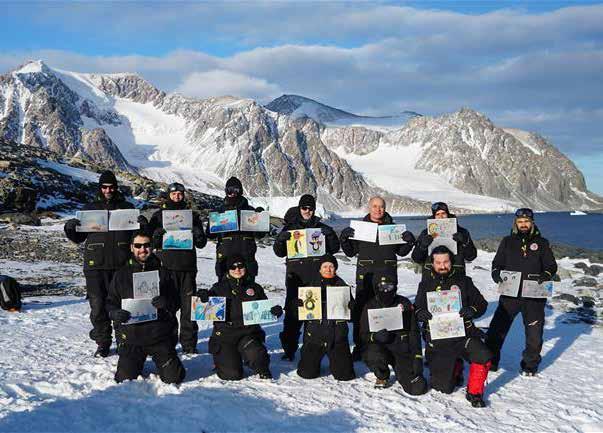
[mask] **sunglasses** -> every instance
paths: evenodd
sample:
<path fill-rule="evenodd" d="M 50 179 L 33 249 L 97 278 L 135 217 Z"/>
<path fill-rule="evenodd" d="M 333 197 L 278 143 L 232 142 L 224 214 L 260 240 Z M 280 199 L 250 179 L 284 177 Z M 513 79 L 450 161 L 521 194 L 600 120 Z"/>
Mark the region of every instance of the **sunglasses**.
<path fill-rule="evenodd" d="M 168 190 L 170 192 L 185 192 L 185 188 L 182 184 L 178 183 L 174 183 L 169 185 Z"/>
<path fill-rule="evenodd" d="M 148 249 L 151 247 L 151 243 L 149 242 L 145 243 L 134 243 L 132 244 L 135 249 L 141 249 L 143 248 Z"/>
<path fill-rule="evenodd" d="M 534 215 L 532 210 L 528 208 L 521 208 L 516 210 L 515 215 L 517 217 L 524 217 L 528 218 L 533 219 Z"/>
<path fill-rule="evenodd" d="M 229 269 L 231 270 L 240 269 L 245 269 L 245 264 L 241 263 L 233 263 L 235 264 L 231 265 Z"/>
<path fill-rule="evenodd" d="M 431 205 L 431 209 L 434 213 L 435 212 L 438 210 L 443 210 L 447 211 L 448 208 L 446 203 L 442 202 L 436 202 Z"/>
<path fill-rule="evenodd" d="M 314 211 L 314 208 L 310 206 L 301 206 L 300 209 L 306 211 Z"/>
<path fill-rule="evenodd" d="M 235 195 L 241 194 L 241 189 L 237 187 L 227 187 L 225 191 L 227 195 L 228 194 L 237 194 Z"/>
<path fill-rule="evenodd" d="M 379 286 L 380 291 L 385 292 L 389 292 L 394 290 L 396 286 L 394 284 L 390 283 L 380 283 Z"/>
<path fill-rule="evenodd" d="M 114 185 L 100 185 L 100 189 L 105 190 L 115 190 L 116 188 L 116 186 Z"/>

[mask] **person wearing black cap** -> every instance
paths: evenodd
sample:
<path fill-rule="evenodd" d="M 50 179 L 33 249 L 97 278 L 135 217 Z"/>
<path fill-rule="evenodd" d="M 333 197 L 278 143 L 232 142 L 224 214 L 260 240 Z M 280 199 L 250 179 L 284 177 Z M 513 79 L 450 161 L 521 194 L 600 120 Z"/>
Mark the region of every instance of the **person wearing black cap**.
<path fill-rule="evenodd" d="M 477 256 L 477 250 L 471 238 L 469 231 L 461 226 L 457 226 L 457 232 L 453 235 L 453 239 L 457 244 L 457 253 L 454 257 L 454 261 L 453 266 L 457 273 L 465 273 L 465 262 L 474 260 Z M 411 256 L 414 262 L 422 265 L 422 274 L 424 279 L 429 277 L 431 270 L 431 265 L 428 253 L 428 249 L 434 239 L 425 228 L 418 237 L 413 251 Z M 449 212 L 448 204 L 441 202 L 437 202 L 432 204 L 431 208 L 432 212 L 432 218 L 438 219 L 449 218 L 455 218 L 457 217 Z"/>
<path fill-rule="evenodd" d="M 115 326 L 118 347 L 117 351 L 119 356 L 115 378 L 117 382 L 136 379 L 142 372 L 147 356 L 151 356 L 157 368 L 161 380 L 166 383 L 175 384 L 182 382 L 185 376 L 185 370 L 175 350 L 177 339 L 177 322 L 175 316 L 180 300 L 173 285 L 173 281 L 161 266 L 161 262 L 153 253 L 150 234 L 140 229 L 132 237 L 130 245 L 131 257 L 124 266 L 117 270 L 109 288 L 106 303 L 108 313 Z M 157 319 L 144 322 L 127 324 L 131 317 L 131 312 L 122 308 L 122 300 L 134 298 L 133 285 L 133 274 L 140 272 L 146 272 L 159 270 L 159 295 L 152 298 L 151 303 L 157 310 Z"/>
<path fill-rule="evenodd" d="M 373 281 L 375 296 L 367 302 L 363 310 L 360 322 L 360 338 L 366 348 L 363 354 L 363 360 L 376 377 L 376 388 L 386 388 L 390 375 L 390 365 L 393 367 L 397 380 L 402 386 L 405 392 L 412 395 L 420 395 L 427 392 L 427 383 L 423 376 L 423 365 L 420 333 L 412 304 L 406 297 L 397 294 L 397 284 L 387 275 L 375 274 Z M 399 306 L 403 320 L 403 329 L 389 331 L 385 329 L 375 332 L 370 332 L 368 316 L 368 311 L 372 309 L 390 308 Z"/>
<path fill-rule="evenodd" d="M 319 267 L 320 257 L 309 257 L 305 258 L 286 258 L 286 279 L 285 283 L 286 289 L 285 314 L 283 330 L 279 335 L 284 353 L 283 359 L 293 360 L 298 347 L 298 343 L 302 324 L 298 319 L 297 300 L 298 288 L 309 285 L 310 281 L 316 278 Z M 315 215 L 316 205 L 315 199 L 312 195 L 306 194 L 301 196 L 298 206 L 292 207 L 285 214 L 283 228 L 273 244 L 274 253 L 279 257 L 287 257 L 287 242 L 292 234 L 288 231 L 315 228 L 320 229 L 325 238 L 325 249 L 327 254 L 334 254 L 340 250 L 340 242 L 334 230 L 329 226 L 321 222 L 320 218 Z"/>
<path fill-rule="evenodd" d="M 308 379 L 313 379 L 319 377 L 322 358 L 326 355 L 329 360 L 329 368 L 335 380 L 346 381 L 356 378 L 348 340 L 348 320 L 335 320 L 327 318 L 327 301 L 330 287 L 347 286 L 346 282 L 336 275 L 338 264 L 334 256 L 328 254 L 321 257 L 319 263 L 319 269 L 310 286 L 315 287 L 321 287 L 322 319 L 305 321 L 303 343 L 301 350 L 301 355 L 297 371 L 299 376 Z M 353 300 L 350 292 L 350 300 L 348 306 L 351 310 L 353 306 Z M 295 307 L 303 305 L 303 300 L 298 299 Z"/>
<path fill-rule="evenodd" d="M 247 232 L 239 231 L 220 233 L 211 233 L 209 222 L 207 225 L 207 238 L 217 240 L 216 253 L 216 263 L 215 268 L 217 277 L 222 278 L 227 272 L 226 259 L 233 254 L 239 254 L 244 258 L 246 266 L 248 279 L 255 280 L 258 273 L 258 265 L 255 256 L 257 250 L 256 239 L 262 237 L 266 234 L 262 232 Z M 237 178 L 233 176 L 227 180 L 225 187 L 225 197 L 222 206 L 214 211 L 221 213 L 230 210 L 237 210 L 237 217 L 240 222 L 240 210 L 254 210 L 259 213 L 265 210 L 262 207 L 254 208 L 249 205 L 248 201 L 243 195 L 243 187 L 241 181 Z"/>
<path fill-rule="evenodd" d="M 207 242 L 201 217 L 197 212 L 192 211 L 192 232 L 194 248 L 189 250 L 162 249 L 163 236 L 166 232 L 163 227 L 163 210 L 181 210 L 190 209 L 190 205 L 185 198 L 185 186 L 179 183 L 171 183 L 167 189 L 167 198 L 159 210 L 152 215 L 148 228 L 149 232 L 153 234 L 153 242 L 163 266 L 175 282 L 176 290 L 180 297 L 180 334 L 179 338 L 183 353 L 192 354 L 197 353 L 198 327 L 196 321 L 191 321 L 191 297 L 196 293 L 196 285 L 197 263 L 196 248 L 204 248 Z"/>
<path fill-rule="evenodd" d="M 511 234 L 502 239 L 492 263 L 492 278 L 496 284 L 502 282 L 500 274 L 502 270 L 521 272 L 520 290 L 517 297 L 501 295 L 499 299 L 499 303 L 489 327 L 486 342 L 494 354 L 493 369 L 497 370 L 500 359 L 500 351 L 509 330 L 516 315 L 521 313 L 525 329 L 526 345 L 520 365 L 522 374 L 528 376 L 532 376 L 536 374 L 541 358 L 540 353 L 542 349 L 546 299 L 528 298 L 522 296 L 522 289 L 524 280 L 535 280 L 539 283 L 552 280 L 553 275 L 557 272 L 557 264 L 548 240 L 542 237 L 534 221 L 534 215 L 531 209 L 521 208 L 516 211 L 513 227 Z"/>
<path fill-rule="evenodd" d="M 267 299 L 263 287 L 248 278 L 245 259 L 242 255 L 234 254 L 227 257 L 225 264 L 228 270 L 226 276 L 213 285 L 210 290 L 203 289 L 199 291 L 198 296 L 202 302 L 207 302 L 210 296 L 226 297 L 226 322 L 214 322 L 213 331 L 208 344 L 208 350 L 212 354 L 218 377 L 223 380 L 239 380 L 243 378 L 243 363 L 262 379 L 272 379 L 269 367 L 270 359 L 265 344 L 265 333 L 260 325 L 244 325 L 242 302 Z M 276 305 L 269 310 L 274 316 L 279 317 L 283 314 L 282 306 Z"/>
<path fill-rule="evenodd" d="M 64 226 L 64 230 L 68 239 L 78 244 L 85 241 L 84 254 L 84 273 L 86 281 L 86 291 L 91 310 L 90 317 L 93 329 L 89 332 L 90 338 L 98 344 L 94 356 L 105 357 L 109 355 L 112 338 L 112 328 L 105 306 L 105 302 L 109 285 L 116 270 L 125 264 L 129 256 L 130 237 L 134 231 L 77 232 L 76 228 L 81 222 L 77 219 L 69 219 Z M 101 173 L 98 184 L 98 193 L 95 201 L 84 206 L 82 210 L 101 210 L 134 209 L 133 205 L 125 199 L 119 190 L 117 180 L 113 172 L 107 170 Z M 137 221 L 143 226 L 148 222 L 142 214 Z"/>
<path fill-rule="evenodd" d="M 403 257 L 410 253 L 415 241 L 414 235 L 409 231 L 405 231 L 402 236 L 405 243 L 397 244 L 380 245 L 378 239 L 374 242 L 367 242 L 350 239 L 354 236 L 354 229 L 350 227 L 343 229 L 340 236 L 342 250 L 349 257 L 357 256 L 356 281 L 356 294 L 355 307 L 352 313 L 353 327 L 353 337 L 355 345 L 353 355 L 355 361 L 360 361 L 363 349 L 362 342 L 359 337 L 359 327 L 360 317 L 366 302 L 374 296 L 373 287 L 373 275 L 378 272 L 389 276 L 397 285 L 397 256 Z M 370 198 L 369 205 L 369 212 L 362 221 L 375 223 L 381 225 L 390 225 L 395 223 L 392 218 L 386 211 L 385 199 L 379 196 Z"/>
<path fill-rule="evenodd" d="M 483 315 L 486 311 L 488 304 L 474 284 L 471 278 L 456 271 L 453 267 L 453 254 L 446 246 L 438 246 L 433 249 L 430 257 L 432 266 L 431 277 L 420 282 L 415 300 L 415 314 L 419 322 L 423 322 L 427 333 L 426 337 L 430 371 L 430 381 L 433 389 L 448 394 L 452 392 L 459 383 L 462 376 L 462 364 L 457 361 L 462 358 L 470 362 L 469 375 L 467 385 L 466 397 L 474 407 L 484 407 L 485 403 L 483 398 L 486 378 L 491 364 L 492 354 L 482 340 L 482 331 L 477 328 L 473 321 Z M 441 291 L 454 290 L 460 291 L 461 308 L 459 314 L 464 321 L 465 336 L 432 340 L 430 332 L 429 321 L 434 317 L 428 308 L 427 299 L 427 292 Z"/>

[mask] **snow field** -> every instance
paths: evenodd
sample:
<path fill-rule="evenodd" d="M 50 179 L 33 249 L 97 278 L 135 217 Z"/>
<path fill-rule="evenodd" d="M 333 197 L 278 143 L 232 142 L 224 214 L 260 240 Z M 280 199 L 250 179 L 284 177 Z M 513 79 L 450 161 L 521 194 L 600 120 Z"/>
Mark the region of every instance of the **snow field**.
<path fill-rule="evenodd" d="M 296 363 L 282 361 L 278 334 L 282 328 L 282 321 L 265 326 L 274 381 L 264 381 L 252 376 L 237 382 L 221 381 L 212 371 L 213 362 L 206 349 L 212 326 L 200 321 L 199 355 L 182 356 L 188 376 L 180 387 L 162 384 L 149 357 L 143 379 L 117 385 L 113 380 L 117 359 L 116 354 L 102 360 L 91 357 L 95 345 L 89 339 L 88 302 L 81 297 L 56 297 L 26 298 L 24 311 L 18 315 L 0 311 L 0 398 L 0 432 L 59 431 L 130 431 L 134 432 L 167 431 L 225 432 L 248 431 L 269 432 L 396 431 L 449 432 L 473 430 L 505 432 L 528 431 L 566 432 L 603 431 L 603 383 L 601 379 L 602 329 L 583 324 L 562 324 L 564 313 L 548 308 L 541 371 L 535 379 L 518 376 L 520 355 L 524 344 L 521 319 L 517 318 L 505 344 L 499 372 L 490 374 L 486 392 L 488 407 L 474 410 L 466 400 L 464 387 L 448 395 L 432 391 L 421 397 L 407 396 L 397 382 L 385 390 L 373 389 L 374 377 L 362 362 L 354 364 L 358 379 L 348 382 L 337 382 L 328 374 L 327 359 L 323 361 L 323 376 L 315 380 L 305 380 L 296 375 Z M 284 301 L 284 260 L 274 256 L 271 248 L 258 248 L 259 283 L 266 287 L 269 297 Z M 490 304 L 487 314 L 477 322 L 479 326 L 488 326 L 498 299 L 489 271 L 493 254 L 480 251 L 476 261 L 467 270 Z M 62 271 L 61 263 L 34 265 L 23 262 L 1 261 L 2 272 L 17 276 L 27 273 L 54 273 Z M 207 288 L 213 281 L 215 247 L 211 244 L 198 252 L 198 286 Z M 420 276 L 401 263 L 399 292 L 413 299 Z M 341 259 L 339 273 L 349 284 L 354 282 L 355 262 Z M 570 279 L 560 282 L 556 290 L 572 291 Z M 575 260 L 561 259 L 559 265 L 570 269 Z"/>

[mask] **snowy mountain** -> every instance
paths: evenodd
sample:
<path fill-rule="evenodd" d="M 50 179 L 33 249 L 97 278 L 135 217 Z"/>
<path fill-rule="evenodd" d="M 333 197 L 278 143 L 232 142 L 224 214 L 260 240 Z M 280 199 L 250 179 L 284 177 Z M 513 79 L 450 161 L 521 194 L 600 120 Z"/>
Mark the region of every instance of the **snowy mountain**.
<path fill-rule="evenodd" d="M 398 128 L 407 122 L 411 118 L 421 116 L 416 112 L 406 111 L 397 116 L 381 116 L 377 117 L 369 116 L 361 116 L 337 109 L 308 98 L 297 95 L 283 95 L 264 106 L 265 108 L 278 113 L 292 116 L 297 118 L 302 117 L 309 117 L 324 125 L 333 126 L 365 126 L 371 128 Z"/>
<path fill-rule="evenodd" d="M 603 208 L 603 199 L 587 191 L 581 174 L 570 161 L 542 138 L 522 132 L 509 132 L 495 126 L 481 114 L 468 110 L 434 118 L 408 113 L 401 127 L 352 126 L 371 119 L 334 109 L 302 97 L 284 96 L 264 107 L 252 100 L 232 97 L 221 97 L 199 100 L 162 92 L 136 74 L 86 74 L 56 70 L 37 60 L 0 77 L 0 137 L 25 144 L 52 149 L 72 158 L 94 161 L 102 165 L 134 171 L 159 181 L 180 181 L 203 192 L 220 194 L 226 178 L 234 175 L 243 179 L 247 195 L 274 208 L 304 193 L 314 192 L 326 209 L 340 212 L 359 211 L 373 194 L 385 195 L 391 212 L 398 213 L 426 213 L 430 207 L 428 201 L 446 199 L 458 210 L 504 211 L 524 203 L 540 209 Z"/>

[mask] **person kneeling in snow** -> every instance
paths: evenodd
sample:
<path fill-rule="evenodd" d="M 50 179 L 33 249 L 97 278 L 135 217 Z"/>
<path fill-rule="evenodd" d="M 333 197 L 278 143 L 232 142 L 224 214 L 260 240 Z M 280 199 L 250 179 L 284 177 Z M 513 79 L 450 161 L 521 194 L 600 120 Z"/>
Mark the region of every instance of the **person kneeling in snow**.
<path fill-rule="evenodd" d="M 483 315 L 487 308 L 487 302 L 473 283 L 472 279 L 459 273 L 452 269 L 453 255 L 451 251 L 444 246 L 437 246 L 431 253 L 432 272 L 430 278 L 422 281 L 419 286 L 415 301 L 415 313 L 418 320 L 425 323 L 427 333 L 426 340 L 430 354 L 429 359 L 431 385 L 433 389 L 446 393 L 452 393 L 459 380 L 459 376 L 462 372 L 458 359 L 463 358 L 470 362 L 469 374 L 466 397 L 471 403 L 473 407 L 485 407 L 483 396 L 485 383 L 493 355 L 481 339 L 483 333 L 474 325 L 473 320 Z M 461 307 L 459 314 L 463 319 L 466 336 L 432 340 L 428 322 L 434 317 L 427 307 L 427 293 L 445 290 L 460 290 Z"/>
<path fill-rule="evenodd" d="M 270 359 L 265 344 L 265 333 L 260 325 L 244 325 L 243 316 L 243 302 L 268 299 L 262 287 L 248 278 L 245 259 L 240 255 L 231 255 L 226 260 L 227 274 L 209 290 L 204 289 L 198 291 L 198 296 L 202 302 L 207 302 L 210 296 L 226 297 L 226 322 L 214 322 L 212 335 L 209 340 L 208 348 L 213 357 L 218 377 L 223 380 L 239 380 L 243 378 L 243 362 L 250 367 L 254 374 L 259 374 L 261 379 L 271 379 L 272 375 L 269 369 Z M 282 306 L 276 305 L 270 311 L 274 316 L 279 317 L 283 314 Z"/>
<path fill-rule="evenodd" d="M 393 366 L 398 381 L 402 386 L 405 392 L 412 395 L 421 395 L 427 393 L 427 383 L 423 376 L 423 366 L 421 340 L 417 322 L 411 302 L 404 296 L 397 295 L 397 287 L 394 281 L 389 275 L 376 273 L 373 279 L 373 287 L 375 296 L 369 300 L 363 310 L 360 322 L 360 338 L 366 349 L 363 353 L 363 360 L 376 377 L 375 388 L 383 388 L 387 386 L 390 373 L 389 365 Z M 400 307 L 403 320 L 403 329 L 389 331 L 385 329 L 375 332 L 370 332 L 368 316 L 368 311 L 372 309 L 389 308 L 392 307 Z"/>
<path fill-rule="evenodd" d="M 142 372 L 147 356 L 151 356 L 158 370 L 161 380 L 166 383 L 181 383 L 185 376 L 185 370 L 176 353 L 175 347 L 177 342 L 177 323 L 175 314 L 179 307 L 179 297 L 172 280 L 167 278 L 167 273 L 162 269 L 159 259 L 152 253 L 151 236 L 143 231 L 136 231 L 133 236 L 130 245 L 132 256 L 125 265 L 117 271 L 109 287 L 106 306 L 110 318 L 113 322 L 116 332 L 118 347 L 117 351 L 119 356 L 115 380 L 119 382 L 136 379 Z M 160 295 L 152 298 L 151 303 L 157 310 L 157 319 L 145 322 L 128 324 L 132 313 L 122 308 L 122 300 L 134 298 L 133 275 L 139 272 L 149 272 L 159 270 L 160 282 L 159 287 Z"/>
<path fill-rule="evenodd" d="M 321 320 L 313 320 L 305 321 L 303 343 L 297 372 L 299 376 L 308 379 L 318 378 L 320 374 L 320 366 L 322 358 L 327 355 L 331 372 L 336 380 L 345 381 L 351 380 L 356 377 L 353 366 L 353 362 L 348 340 L 348 321 L 327 319 L 327 298 L 329 294 L 329 287 L 338 286 L 347 286 L 344 280 L 336 275 L 338 263 L 334 256 L 328 254 L 321 257 L 319 263 L 319 279 L 312 284 L 313 287 L 321 287 L 322 316 Z M 353 310 L 353 301 L 350 294 L 349 309 Z M 303 300 L 299 298 L 297 306 L 303 306 Z"/>

